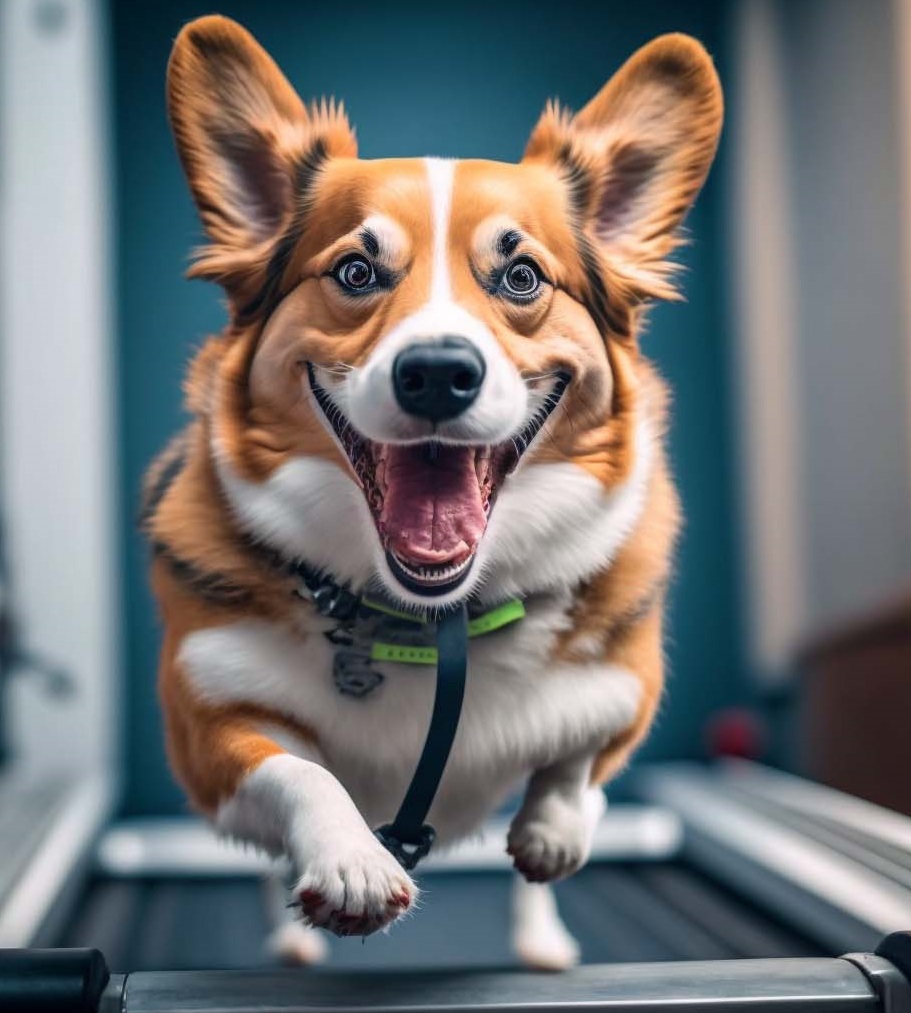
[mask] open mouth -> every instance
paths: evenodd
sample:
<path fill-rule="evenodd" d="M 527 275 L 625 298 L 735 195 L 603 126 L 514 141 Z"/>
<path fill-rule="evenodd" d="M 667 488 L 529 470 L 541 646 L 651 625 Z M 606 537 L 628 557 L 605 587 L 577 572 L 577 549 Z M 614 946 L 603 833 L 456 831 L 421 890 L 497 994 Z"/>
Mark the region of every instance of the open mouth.
<path fill-rule="evenodd" d="M 568 375 L 559 373 L 550 392 L 521 433 L 498 445 L 456 445 L 432 441 L 410 444 L 377 443 L 364 437 L 354 429 L 316 378 L 313 366 L 308 364 L 309 383 L 319 406 L 344 449 L 367 500 L 390 567 L 397 580 L 410 591 L 425 596 L 442 596 L 459 586 L 468 575 L 502 483 L 517 465 L 559 402 L 569 381 Z"/>

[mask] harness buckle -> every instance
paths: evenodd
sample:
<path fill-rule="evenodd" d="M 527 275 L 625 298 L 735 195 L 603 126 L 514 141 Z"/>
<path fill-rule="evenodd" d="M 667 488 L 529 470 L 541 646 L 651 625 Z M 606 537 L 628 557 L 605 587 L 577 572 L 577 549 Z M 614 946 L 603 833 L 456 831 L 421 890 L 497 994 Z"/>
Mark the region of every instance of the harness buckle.
<path fill-rule="evenodd" d="M 303 588 L 298 589 L 298 595 L 311 600 L 320 616 L 346 622 L 352 620 L 356 615 L 360 605 L 360 597 L 351 592 L 347 587 L 338 585 L 329 578 L 313 574 L 302 579 Z M 302 594 L 303 589 L 307 592 Z"/>
<path fill-rule="evenodd" d="M 435 841 L 436 833 L 433 827 L 428 824 L 422 825 L 418 842 L 403 842 L 393 832 L 393 824 L 386 824 L 376 830 L 375 835 L 380 842 L 393 856 L 406 871 L 412 871 L 422 859 L 426 857 L 432 848 Z"/>

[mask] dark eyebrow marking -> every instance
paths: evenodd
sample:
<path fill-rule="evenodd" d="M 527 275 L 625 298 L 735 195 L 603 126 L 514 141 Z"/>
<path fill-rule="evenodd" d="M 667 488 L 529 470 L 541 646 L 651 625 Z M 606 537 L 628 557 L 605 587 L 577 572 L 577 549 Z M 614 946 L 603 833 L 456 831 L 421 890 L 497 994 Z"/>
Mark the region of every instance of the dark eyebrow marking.
<path fill-rule="evenodd" d="M 500 255 L 505 258 L 510 257 L 523 238 L 521 234 L 516 230 L 510 229 L 505 231 L 498 237 L 497 244 L 497 250 Z"/>
<path fill-rule="evenodd" d="M 379 255 L 380 247 L 379 242 L 374 232 L 370 229 L 365 227 L 359 232 L 359 237 L 366 251 L 371 257 L 375 258 Z"/>

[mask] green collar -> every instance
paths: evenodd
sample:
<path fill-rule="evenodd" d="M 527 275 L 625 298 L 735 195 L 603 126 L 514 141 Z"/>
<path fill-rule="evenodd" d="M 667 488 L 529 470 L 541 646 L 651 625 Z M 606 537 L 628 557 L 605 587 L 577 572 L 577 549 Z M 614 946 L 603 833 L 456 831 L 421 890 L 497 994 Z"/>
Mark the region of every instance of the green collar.
<path fill-rule="evenodd" d="M 394 641 L 373 640 L 370 656 L 372 661 L 388 661 L 412 664 L 437 664 L 438 652 L 436 646 L 419 643 L 401 643 L 397 636 Z M 523 603 L 517 599 L 512 599 L 489 610 L 480 613 L 470 610 L 467 627 L 469 640 L 495 631 L 520 620 L 526 615 Z M 367 598 L 361 598 L 361 608 L 393 618 L 414 627 L 416 633 L 422 640 L 421 634 L 435 631 L 436 623 L 421 617 L 398 610 L 386 604 Z"/>
<path fill-rule="evenodd" d="M 384 676 L 377 663 L 389 662 L 431 666 L 438 664 L 437 636 L 440 622 L 436 616 L 414 614 L 398 609 L 392 604 L 357 594 L 346 585 L 337 583 L 331 576 L 304 563 L 289 563 L 278 558 L 275 562 L 296 579 L 295 593 L 312 604 L 319 614 L 336 624 L 323 634 L 335 648 L 333 656 L 333 677 L 337 688 L 343 695 L 359 698 L 367 696 L 382 684 Z M 468 638 L 476 638 L 488 634 L 521 620 L 526 615 L 524 606 L 520 599 L 511 599 L 491 609 L 484 609 L 475 602 L 466 608 Z"/>

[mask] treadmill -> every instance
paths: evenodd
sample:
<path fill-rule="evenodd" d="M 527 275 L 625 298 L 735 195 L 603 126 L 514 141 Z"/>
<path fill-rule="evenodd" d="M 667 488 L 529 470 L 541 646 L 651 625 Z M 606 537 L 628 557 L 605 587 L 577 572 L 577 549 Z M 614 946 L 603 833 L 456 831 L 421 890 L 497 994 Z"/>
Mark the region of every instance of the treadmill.
<path fill-rule="evenodd" d="M 269 865 L 257 856 L 221 843 L 196 819 L 116 822 L 100 827 L 40 915 L 23 910 L 23 896 L 40 897 L 30 863 L 47 849 L 23 847 L 19 873 L 0 887 L 0 953 L 0 1010 L 241 1011 L 543 1010 L 749 1009 L 911 1012 L 911 933 L 911 860 L 911 819 L 783 772 L 743 761 L 724 761 L 711 766 L 661 764 L 636 771 L 624 802 L 611 806 L 598 829 L 592 859 L 586 869 L 555 888 L 562 916 L 582 946 L 581 966 L 554 976 L 520 969 L 508 946 L 511 874 L 501 845 L 507 821 L 493 821 L 482 840 L 433 858 L 420 868 L 423 908 L 388 932 L 362 940 L 330 938 L 330 960 L 317 968 L 281 968 L 263 950 L 275 898 L 262 882 Z M 30 936 L 14 938 L 9 912 L 17 907 Z M 9 811 L 0 783 L 0 849 Z"/>

